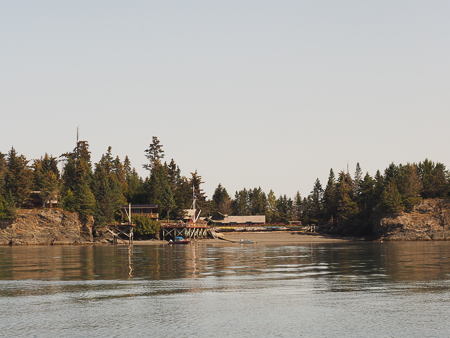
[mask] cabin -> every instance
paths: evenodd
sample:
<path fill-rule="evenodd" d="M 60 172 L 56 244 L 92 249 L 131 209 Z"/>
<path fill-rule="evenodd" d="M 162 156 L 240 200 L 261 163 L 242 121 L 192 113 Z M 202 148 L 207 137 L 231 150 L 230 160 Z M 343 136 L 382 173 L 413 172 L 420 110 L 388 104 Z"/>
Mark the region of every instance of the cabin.
<path fill-rule="evenodd" d="M 24 202 L 24 206 L 27 208 L 54 208 L 58 207 L 58 205 L 59 201 L 55 199 L 43 199 L 41 191 L 31 191 L 28 199 Z"/>
<path fill-rule="evenodd" d="M 128 213 L 131 208 L 131 216 L 137 215 L 150 217 L 151 218 L 157 220 L 159 219 L 159 206 L 154 204 L 132 204 L 130 205 L 123 205 L 120 207 L 122 214 L 122 220 L 128 220 Z"/>
<path fill-rule="evenodd" d="M 265 215 L 261 215 L 239 216 L 230 216 L 222 213 L 218 213 L 206 219 L 209 225 L 220 226 L 235 226 L 256 225 L 260 225 L 265 224 Z"/>

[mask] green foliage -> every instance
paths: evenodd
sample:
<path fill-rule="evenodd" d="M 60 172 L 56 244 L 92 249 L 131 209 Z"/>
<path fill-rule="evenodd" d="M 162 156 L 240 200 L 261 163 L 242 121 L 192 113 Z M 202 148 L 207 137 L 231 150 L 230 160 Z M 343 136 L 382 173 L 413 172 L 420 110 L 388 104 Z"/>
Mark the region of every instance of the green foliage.
<path fill-rule="evenodd" d="M 57 165 L 58 162 L 56 158 L 48 156 L 48 154 L 45 154 L 44 158 L 39 159 L 34 161 L 33 165 L 34 173 L 33 171 L 34 190 L 39 191 L 44 205 L 49 202 L 53 200 L 59 200 L 60 194 L 60 186 L 59 171 Z"/>
<path fill-rule="evenodd" d="M 153 235 L 159 233 L 161 227 L 159 221 L 154 220 L 149 217 L 140 215 L 134 215 L 136 216 L 132 216 L 132 222 L 136 225 L 134 231 L 136 234 L 141 235 Z"/>
<path fill-rule="evenodd" d="M 226 189 L 219 183 L 218 187 L 216 188 L 212 197 L 212 214 L 219 212 L 223 214 L 230 214 L 232 205 L 231 200 Z"/>
<path fill-rule="evenodd" d="M 266 223 L 276 223 L 302 220 L 303 224 L 314 223 L 360 223 L 368 229 L 372 215 L 378 210 L 391 213 L 411 210 L 424 198 L 439 198 L 450 197 L 449 174 L 444 164 L 426 159 L 418 164 L 396 165 L 392 162 L 384 171 L 383 176 L 378 169 L 374 177 L 364 175 L 358 162 L 353 180 L 348 172 L 341 172 L 337 180 L 332 168 L 324 190 L 318 178 L 310 194 L 302 199 L 298 191 L 293 200 L 285 195 L 276 198 L 272 189 L 267 195 L 260 188 L 237 190 L 232 198 L 220 183 L 209 201 L 202 188 L 202 177 L 195 170 L 189 179 L 181 175 L 180 169 L 173 159 L 168 163 L 161 164 L 165 154 L 158 139 L 154 136 L 152 142 L 145 152 L 149 163 L 143 166 L 151 171 L 150 176 L 143 180 L 132 166 L 127 156 L 122 164 L 120 157 L 113 158 L 111 146 L 95 166 L 95 173 L 92 168 L 88 141 L 78 141 L 73 151 L 62 155 L 63 163 L 61 175 L 58 169 L 58 160 L 46 154 L 29 166 L 27 159 L 12 148 L 7 155 L 0 153 L 0 219 L 15 217 L 15 207 L 22 207 L 32 190 L 39 190 L 44 202 L 60 198 L 63 209 L 76 211 L 85 216 L 94 215 L 96 225 L 100 225 L 118 220 L 120 205 L 129 203 L 136 204 L 158 204 L 162 218 L 182 218 L 185 209 L 191 208 L 194 189 L 197 208 L 202 210 L 203 215 L 216 213 L 240 215 L 266 215 Z M 147 234 L 153 233 L 159 227 L 145 223 L 150 220 L 145 218 L 138 233 Z"/>
<path fill-rule="evenodd" d="M 61 204 L 63 209 L 71 212 L 75 212 L 76 208 L 76 202 L 75 197 L 73 192 L 69 189 L 65 195 L 62 199 L 62 203 Z"/>
<path fill-rule="evenodd" d="M 23 202 L 28 198 L 31 190 L 32 184 L 32 172 L 28 165 L 28 160 L 22 155 L 18 155 L 13 147 L 8 154 L 6 166 L 6 172 L 5 177 L 4 190 L 6 194 L 11 194 L 15 203 L 15 207 L 22 207 Z"/>
<path fill-rule="evenodd" d="M 152 142 L 149 146 L 149 148 L 145 150 L 146 155 L 145 155 L 149 161 L 149 164 L 144 164 L 143 167 L 148 170 L 152 171 L 157 164 L 161 164 L 161 161 L 164 157 L 164 151 L 162 150 L 162 146 L 160 142 L 156 136 L 152 136 Z"/>
<path fill-rule="evenodd" d="M 400 193 L 397 188 L 395 182 L 391 181 L 386 188 L 383 193 L 379 205 L 382 210 L 389 213 L 398 213 L 403 211 L 404 207 L 402 203 L 402 199 Z"/>
<path fill-rule="evenodd" d="M 359 206 L 361 215 L 363 219 L 368 219 L 374 208 L 376 204 L 375 193 L 375 181 L 367 172 L 364 178 L 359 183 L 359 189 L 358 187 L 359 195 Z"/>
<path fill-rule="evenodd" d="M 444 164 L 440 163 L 435 163 L 425 158 L 425 161 L 418 164 L 417 168 L 418 174 L 421 180 L 423 185 L 422 196 L 425 198 L 444 197 L 448 193 L 449 187 L 448 172 L 446 169 Z"/>
<path fill-rule="evenodd" d="M 332 218 L 336 217 L 337 208 L 336 201 L 336 182 L 335 175 L 333 169 L 330 169 L 328 181 L 325 190 L 323 194 L 323 217 L 326 222 Z"/>
<path fill-rule="evenodd" d="M 314 222 L 318 223 L 321 221 L 322 207 L 322 200 L 323 194 L 324 192 L 321 184 L 319 179 L 317 178 L 314 184 L 313 190 L 311 193 L 311 200 L 309 212 L 311 219 L 315 221 Z"/>
<path fill-rule="evenodd" d="M 355 217 L 358 213 L 358 208 L 357 204 L 355 200 L 354 191 L 354 184 L 352 179 L 348 173 L 341 171 L 339 177 L 336 190 L 337 192 L 336 200 L 337 206 L 337 215 L 338 219 L 348 220 Z"/>
<path fill-rule="evenodd" d="M 9 198 L 6 198 L 1 195 L 0 196 L 0 220 L 13 219 L 16 217 L 16 212 L 13 199 L 12 200 L 12 196 L 10 193 Z"/>
<path fill-rule="evenodd" d="M 162 212 L 162 216 L 168 216 L 171 210 L 175 209 L 175 203 L 171 188 L 170 187 L 165 167 L 158 162 L 155 162 L 151 174 L 150 179 L 145 181 L 144 188 L 148 195 L 148 201 L 152 204 L 157 204 Z"/>

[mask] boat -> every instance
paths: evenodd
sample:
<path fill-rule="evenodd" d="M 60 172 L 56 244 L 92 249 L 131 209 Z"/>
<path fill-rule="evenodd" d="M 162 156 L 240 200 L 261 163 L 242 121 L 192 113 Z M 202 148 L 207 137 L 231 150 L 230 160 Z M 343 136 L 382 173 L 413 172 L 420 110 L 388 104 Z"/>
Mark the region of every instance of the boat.
<path fill-rule="evenodd" d="M 190 240 L 186 239 L 182 238 L 184 237 L 178 236 L 176 237 L 175 237 L 174 241 L 170 240 L 168 244 L 189 244 L 190 242 Z"/>
<path fill-rule="evenodd" d="M 255 244 L 256 242 L 249 239 L 250 240 L 245 240 L 241 239 L 236 243 L 243 244 Z"/>

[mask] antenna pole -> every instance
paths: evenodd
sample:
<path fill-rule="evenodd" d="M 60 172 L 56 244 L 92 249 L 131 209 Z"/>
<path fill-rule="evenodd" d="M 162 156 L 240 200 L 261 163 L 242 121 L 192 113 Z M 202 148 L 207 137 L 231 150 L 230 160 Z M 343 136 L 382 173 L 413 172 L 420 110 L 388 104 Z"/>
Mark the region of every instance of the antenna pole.
<path fill-rule="evenodd" d="M 195 227 L 196 219 L 195 219 L 196 217 L 195 212 L 196 214 L 195 204 L 196 198 L 195 193 L 195 189 L 193 184 L 193 224 Z"/>

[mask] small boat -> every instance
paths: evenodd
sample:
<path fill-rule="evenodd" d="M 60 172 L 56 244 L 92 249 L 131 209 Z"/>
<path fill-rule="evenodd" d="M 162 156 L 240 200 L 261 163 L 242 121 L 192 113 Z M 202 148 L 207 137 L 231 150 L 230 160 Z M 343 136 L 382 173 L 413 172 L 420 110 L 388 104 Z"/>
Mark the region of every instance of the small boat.
<path fill-rule="evenodd" d="M 257 242 L 250 240 L 245 240 L 241 239 L 236 243 L 243 244 L 254 244 Z"/>
<path fill-rule="evenodd" d="M 170 239 L 169 244 L 189 244 L 190 242 L 190 240 L 186 239 L 182 238 L 184 237 L 178 236 L 176 236 L 174 241 L 171 240 Z"/>

